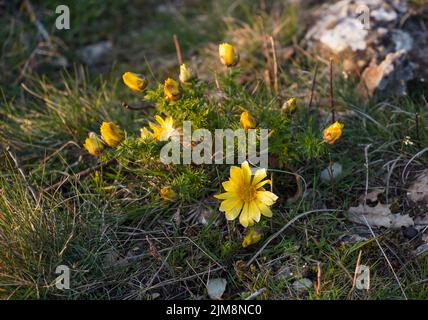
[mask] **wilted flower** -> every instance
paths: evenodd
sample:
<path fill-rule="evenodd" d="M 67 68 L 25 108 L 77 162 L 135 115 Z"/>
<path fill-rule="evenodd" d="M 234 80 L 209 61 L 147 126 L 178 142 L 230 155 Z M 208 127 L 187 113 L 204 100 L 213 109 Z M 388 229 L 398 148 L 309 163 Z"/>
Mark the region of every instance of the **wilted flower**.
<path fill-rule="evenodd" d="M 250 129 L 254 129 L 256 127 L 256 123 L 254 119 L 250 114 L 249 112 L 243 112 L 240 117 L 240 121 L 241 127 L 245 129 L 246 130 Z"/>
<path fill-rule="evenodd" d="M 282 110 L 289 113 L 293 113 L 296 109 L 296 99 L 293 97 L 289 99 L 282 105 Z"/>
<path fill-rule="evenodd" d="M 135 91 L 143 91 L 147 84 L 147 81 L 143 75 L 138 74 L 131 72 L 125 72 L 122 77 L 124 83 L 131 89 Z"/>
<path fill-rule="evenodd" d="M 242 247 L 245 248 L 253 244 L 255 244 L 259 242 L 262 238 L 262 234 L 259 232 L 254 228 L 250 228 L 247 232 L 244 238 L 242 243 Z"/>
<path fill-rule="evenodd" d="M 142 140 L 144 140 L 150 137 L 153 137 L 153 133 L 152 133 L 145 127 L 141 129 L 140 130 L 140 136 Z"/>
<path fill-rule="evenodd" d="M 194 79 L 194 74 L 191 68 L 189 67 L 185 64 L 181 64 L 180 69 L 179 79 L 182 83 L 186 83 Z"/>
<path fill-rule="evenodd" d="M 239 61 L 239 56 L 235 51 L 233 46 L 227 43 L 223 43 L 219 45 L 219 56 L 221 61 L 225 66 L 230 67 L 236 66 Z"/>
<path fill-rule="evenodd" d="M 170 101 L 174 101 L 178 99 L 180 95 L 180 90 L 178 82 L 173 79 L 169 78 L 165 80 L 164 85 L 164 92 L 166 99 Z"/>
<path fill-rule="evenodd" d="M 323 131 L 323 139 L 329 144 L 333 144 L 340 138 L 342 134 L 342 130 L 344 126 L 344 124 L 339 123 L 341 122 L 336 121 L 336 122 L 332 124 Z"/>
<path fill-rule="evenodd" d="M 105 147 L 105 146 L 102 141 L 98 136 L 98 135 L 93 132 L 90 132 L 88 138 L 85 139 L 84 147 L 91 155 L 96 156 L 100 156 L 103 151 Z"/>
<path fill-rule="evenodd" d="M 269 180 L 263 180 L 267 177 L 266 169 L 258 169 L 252 177 L 251 170 L 246 160 L 240 167 L 232 166 L 230 169 L 230 179 L 222 184 L 226 192 L 221 194 L 215 195 L 216 198 L 223 200 L 220 206 L 220 211 L 225 212 L 226 220 L 234 220 L 239 216 L 240 224 L 246 227 L 260 221 L 261 214 L 267 217 L 271 217 L 272 213 L 269 207 L 274 204 L 278 197 L 273 193 L 264 189 L 264 185 L 272 182 Z"/>
<path fill-rule="evenodd" d="M 153 139 L 155 139 L 161 141 L 166 141 L 177 131 L 174 127 L 174 122 L 172 118 L 170 116 L 165 119 L 157 115 L 156 114 L 155 118 L 159 125 L 157 125 L 151 122 L 149 124 L 150 127 L 153 131 L 152 135 Z"/>
<path fill-rule="evenodd" d="M 164 187 L 160 189 L 160 195 L 163 199 L 167 201 L 171 201 L 174 200 L 177 195 L 175 191 L 170 187 Z"/>
<path fill-rule="evenodd" d="M 100 128 L 101 135 L 104 141 L 111 147 L 115 147 L 118 145 L 123 141 L 124 137 L 124 131 L 119 127 L 113 123 L 111 122 L 103 122 Z"/>

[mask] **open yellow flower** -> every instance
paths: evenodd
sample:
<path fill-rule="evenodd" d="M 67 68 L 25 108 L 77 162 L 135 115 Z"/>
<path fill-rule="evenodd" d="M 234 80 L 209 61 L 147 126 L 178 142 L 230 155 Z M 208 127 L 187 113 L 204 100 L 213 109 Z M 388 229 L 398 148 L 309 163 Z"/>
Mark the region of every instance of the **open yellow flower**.
<path fill-rule="evenodd" d="M 147 81 L 143 75 L 138 74 L 131 72 L 125 72 L 122 77 L 124 83 L 131 89 L 139 92 L 143 91 L 147 84 Z"/>
<path fill-rule="evenodd" d="M 170 101 L 174 101 L 178 99 L 180 95 L 180 90 L 178 82 L 173 79 L 169 78 L 167 78 L 164 83 L 164 92 L 166 99 Z"/>
<path fill-rule="evenodd" d="M 235 51 L 234 47 L 231 44 L 227 43 L 223 43 L 219 45 L 219 56 L 221 61 L 224 66 L 231 67 L 236 66 L 239 61 L 239 56 Z"/>
<path fill-rule="evenodd" d="M 160 189 L 160 196 L 166 201 L 171 201 L 175 199 L 177 195 L 175 191 L 170 187 L 164 187 Z"/>
<path fill-rule="evenodd" d="M 105 146 L 102 141 L 98 136 L 98 135 L 93 132 L 90 132 L 88 138 L 87 137 L 83 146 L 91 155 L 96 156 L 100 156 L 103 151 L 105 147 Z"/>
<path fill-rule="evenodd" d="M 256 127 L 256 123 L 254 119 L 249 112 L 243 112 L 240 117 L 240 123 L 242 128 L 246 130 L 250 129 L 254 129 Z"/>
<path fill-rule="evenodd" d="M 333 144 L 341 137 L 344 124 L 341 123 L 337 121 L 331 125 L 324 130 L 323 133 L 323 139 L 329 144 Z"/>
<path fill-rule="evenodd" d="M 263 180 L 267 177 L 266 169 L 258 169 L 252 177 L 251 170 L 246 160 L 240 167 L 232 166 L 230 170 L 230 179 L 222 184 L 226 192 L 214 196 L 217 198 L 223 200 L 220 206 L 220 211 L 225 212 L 225 215 L 228 220 L 234 220 L 239 216 L 240 223 L 245 227 L 252 225 L 260 220 L 261 215 L 268 217 L 272 217 L 272 212 L 269 207 L 273 205 L 278 198 L 274 193 L 267 191 L 263 188 L 264 185 L 272 182 L 269 180 Z"/>
<path fill-rule="evenodd" d="M 282 110 L 286 112 L 293 113 L 296 109 L 296 98 L 293 97 L 289 99 L 282 105 Z"/>
<path fill-rule="evenodd" d="M 242 243 L 242 247 L 245 248 L 253 244 L 255 244 L 259 242 L 262 238 L 262 234 L 259 232 L 254 228 L 250 228 L 247 232 L 244 238 Z"/>
<path fill-rule="evenodd" d="M 155 119 L 159 125 L 157 125 L 154 123 L 150 122 L 149 124 L 150 128 L 153 130 L 152 136 L 154 140 L 155 139 L 161 141 L 166 141 L 177 131 L 174 127 L 174 122 L 172 118 L 170 116 L 164 119 L 160 116 L 156 114 Z"/>
<path fill-rule="evenodd" d="M 111 122 L 103 122 L 100 128 L 101 135 L 104 141 L 111 147 L 115 147 L 117 146 L 123 141 L 124 137 L 124 131 L 119 127 L 113 123 Z"/>
<path fill-rule="evenodd" d="M 182 83 L 186 83 L 194 79 L 194 75 L 192 69 L 185 64 L 181 64 L 180 69 L 179 79 Z"/>

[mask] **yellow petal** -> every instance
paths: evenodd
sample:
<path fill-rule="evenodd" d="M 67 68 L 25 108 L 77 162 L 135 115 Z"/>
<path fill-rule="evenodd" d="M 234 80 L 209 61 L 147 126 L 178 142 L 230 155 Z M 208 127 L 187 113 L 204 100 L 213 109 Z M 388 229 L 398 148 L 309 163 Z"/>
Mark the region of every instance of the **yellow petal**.
<path fill-rule="evenodd" d="M 250 228 L 247 232 L 243 240 L 242 245 L 245 248 L 253 244 L 255 244 L 259 242 L 262 238 L 262 234 L 255 229 L 254 228 Z"/>
<path fill-rule="evenodd" d="M 232 166 L 230 169 L 230 180 L 232 180 L 235 184 L 239 185 L 239 184 L 243 183 L 243 175 L 242 171 L 240 167 Z"/>
<path fill-rule="evenodd" d="M 217 194 L 219 195 L 214 195 L 215 198 L 220 199 L 228 199 L 234 197 L 236 197 L 236 194 L 231 192 L 224 192 L 226 193 Z"/>
<path fill-rule="evenodd" d="M 272 212 L 268 206 L 263 203 L 259 200 L 257 200 L 259 199 L 255 200 L 257 205 L 260 210 L 261 214 L 267 217 L 272 217 Z"/>
<path fill-rule="evenodd" d="M 255 174 L 252 181 L 252 185 L 254 186 L 256 185 L 265 178 L 266 178 L 267 174 L 266 169 L 258 169 L 255 173 Z"/>
<path fill-rule="evenodd" d="M 238 216 L 242 208 L 242 205 L 241 208 L 236 207 L 234 208 L 230 211 L 225 212 L 226 219 L 230 221 L 233 220 L 235 220 Z"/>
<path fill-rule="evenodd" d="M 256 222 L 259 222 L 260 220 L 260 210 L 256 204 L 256 202 L 255 201 L 251 201 L 249 204 L 249 214 L 250 218 Z"/>
<path fill-rule="evenodd" d="M 227 181 L 222 183 L 223 187 L 226 191 L 233 192 L 238 192 L 239 190 L 239 185 L 238 185 L 233 181 L 229 180 Z"/>
<path fill-rule="evenodd" d="M 270 206 L 273 204 L 274 204 L 278 197 L 274 194 L 272 192 L 266 191 L 257 191 L 256 194 L 257 199 L 264 203 L 265 205 Z"/>
<path fill-rule="evenodd" d="M 250 219 L 248 210 L 249 206 L 248 203 L 245 203 L 243 207 L 242 211 L 240 215 L 239 220 L 242 226 L 247 227 L 250 225 Z"/>
<path fill-rule="evenodd" d="M 250 185 L 251 179 L 251 170 L 247 161 L 246 161 L 241 164 L 241 167 L 244 180 L 244 183 L 248 186 Z"/>
<path fill-rule="evenodd" d="M 220 206 L 220 211 L 225 212 L 226 210 L 226 212 L 230 211 L 235 208 L 241 208 L 243 203 L 243 202 L 240 198 L 236 197 L 232 197 L 223 201 Z"/>

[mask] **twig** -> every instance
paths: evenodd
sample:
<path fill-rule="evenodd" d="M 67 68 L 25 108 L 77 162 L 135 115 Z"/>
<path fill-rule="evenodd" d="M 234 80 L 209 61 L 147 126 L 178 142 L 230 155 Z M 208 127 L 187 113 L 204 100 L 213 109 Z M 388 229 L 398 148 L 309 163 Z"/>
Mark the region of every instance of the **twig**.
<path fill-rule="evenodd" d="M 246 264 L 246 267 L 250 266 L 253 261 L 260 255 L 270 242 L 280 235 L 283 232 L 295 222 L 301 218 L 306 216 L 312 213 L 326 212 L 337 211 L 341 211 L 343 210 L 331 209 L 320 209 L 318 210 L 313 210 L 305 212 L 302 213 L 296 216 L 292 219 L 279 230 L 274 234 L 267 239 L 263 245 Z"/>
<path fill-rule="evenodd" d="M 59 153 L 67 147 L 67 146 L 72 145 L 73 145 L 79 148 L 79 149 L 81 148 L 79 144 L 78 144 L 74 141 L 71 140 L 67 142 L 54 152 L 50 155 L 46 157 L 43 161 L 44 163 L 46 162 L 53 157 Z"/>
<path fill-rule="evenodd" d="M 105 167 L 117 160 L 113 158 L 107 161 L 107 162 L 99 164 L 95 166 L 88 168 L 77 173 L 76 174 L 67 176 L 58 182 L 54 184 L 43 189 L 44 192 L 50 191 L 50 190 L 59 188 L 60 187 L 67 181 L 70 179 L 73 179 L 78 180 L 83 177 L 97 170 Z"/>
<path fill-rule="evenodd" d="M 265 292 L 266 288 L 262 288 L 253 293 L 244 300 L 255 300 L 258 296 L 262 295 Z"/>
<path fill-rule="evenodd" d="M 155 107 L 154 106 L 148 103 L 144 103 L 139 107 L 132 106 L 130 105 L 125 101 L 124 100 L 121 104 L 122 107 L 127 110 L 134 111 L 139 111 L 144 110 L 151 107 Z"/>
<path fill-rule="evenodd" d="M 319 64 L 318 60 L 315 67 L 314 75 L 313 76 L 311 88 L 311 93 L 308 108 L 310 109 L 312 106 L 313 99 L 315 87 L 316 85 L 316 80 Z"/>
<path fill-rule="evenodd" d="M 317 262 L 317 283 L 315 288 L 316 294 L 319 298 L 320 295 L 321 285 L 321 269 L 320 262 Z"/>
<path fill-rule="evenodd" d="M 275 41 L 273 37 L 271 35 L 270 37 L 270 41 L 272 50 L 273 60 L 273 69 L 274 85 L 274 89 L 275 95 L 278 95 L 279 88 L 278 81 L 278 68 L 276 50 Z"/>
<path fill-rule="evenodd" d="M 360 250 L 357 258 L 356 265 L 354 272 L 354 275 L 351 289 L 349 295 L 350 297 L 350 295 L 353 291 L 356 285 L 357 275 L 358 277 L 358 272 L 360 264 L 362 254 L 362 250 Z"/>
<path fill-rule="evenodd" d="M 39 33 L 46 42 L 50 45 L 51 43 L 50 39 L 49 34 L 44 26 L 38 19 L 34 9 L 30 1 L 28 0 L 24 0 L 24 5 L 30 17 L 31 22 L 34 23 Z"/>
<path fill-rule="evenodd" d="M 403 295 L 407 301 L 407 297 L 405 292 L 397 275 L 394 270 L 394 269 L 382 247 L 379 242 L 376 236 L 366 218 L 365 215 L 362 215 L 363 218 L 372 235 L 383 255 L 396 280 Z M 365 146 L 364 152 L 365 156 L 366 179 L 365 193 L 364 202 L 364 208 L 366 205 L 367 198 L 369 183 L 369 167 L 368 154 L 368 150 L 371 145 L 371 144 Z"/>
<path fill-rule="evenodd" d="M 418 113 L 417 112 L 415 116 L 416 128 L 416 134 L 417 144 L 420 145 L 420 135 L 419 128 L 420 114 Z"/>
<path fill-rule="evenodd" d="M 159 288 L 179 282 L 181 282 L 197 278 L 208 273 L 218 272 L 216 271 L 224 270 L 224 267 L 218 267 L 213 269 L 212 269 L 189 276 L 186 277 L 173 279 L 162 282 L 161 282 L 150 287 L 144 288 L 141 293 L 143 293 L 150 290 Z"/>
<path fill-rule="evenodd" d="M 180 45 L 178 39 L 178 38 L 175 33 L 173 36 L 173 39 L 175 46 L 178 62 L 180 66 L 183 64 L 182 53 Z"/>
<path fill-rule="evenodd" d="M 330 62 L 330 98 L 330 106 L 332 118 L 332 121 L 334 124 L 335 120 L 335 114 L 334 105 L 333 88 L 333 60 L 331 57 Z"/>
<path fill-rule="evenodd" d="M 36 203 L 38 203 L 39 198 L 38 194 L 28 181 L 28 180 L 16 157 L 13 153 L 10 146 L 7 146 L 6 149 L 10 157 L 13 161 L 16 168 L 22 177 L 27 186 L 27 188 L 30 192 L 32 196 Z"/>

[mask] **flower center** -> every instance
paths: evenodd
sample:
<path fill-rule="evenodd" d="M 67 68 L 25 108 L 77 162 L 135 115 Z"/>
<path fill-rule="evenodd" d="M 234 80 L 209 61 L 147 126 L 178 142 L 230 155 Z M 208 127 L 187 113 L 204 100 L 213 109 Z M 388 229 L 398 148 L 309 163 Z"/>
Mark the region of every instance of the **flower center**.
<path fill-rule="evenodd" d="M 240 198 L 245 202 L 248 203 L 254 200 L 256 194 L 256 190 L 254 186 L 248 186 L 250 187 L 245 187 L 241 189 L 240 188 L 239 194 Z"/>

